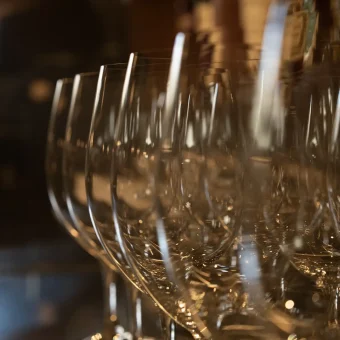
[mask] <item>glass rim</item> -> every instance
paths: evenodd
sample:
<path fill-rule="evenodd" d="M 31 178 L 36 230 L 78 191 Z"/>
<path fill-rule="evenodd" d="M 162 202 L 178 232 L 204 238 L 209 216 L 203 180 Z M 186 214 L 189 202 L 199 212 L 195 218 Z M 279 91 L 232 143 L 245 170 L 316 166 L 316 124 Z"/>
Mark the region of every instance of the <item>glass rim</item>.
<path fill-rule="evenodd" d="M 69 77 L 65 77 L 67 78 L 61 78 L 56 81 L 56 83 L 60 83 L 65 84 L 73 83 L 74 79 L 75 78 Z"/>
<path fill-rule="evenodd" d="M 75 74 L 74 78 L 79 77 L 86 77 L 99 76 L 99 72 L 94 71 L 92 72 L 84 72 Z"/>

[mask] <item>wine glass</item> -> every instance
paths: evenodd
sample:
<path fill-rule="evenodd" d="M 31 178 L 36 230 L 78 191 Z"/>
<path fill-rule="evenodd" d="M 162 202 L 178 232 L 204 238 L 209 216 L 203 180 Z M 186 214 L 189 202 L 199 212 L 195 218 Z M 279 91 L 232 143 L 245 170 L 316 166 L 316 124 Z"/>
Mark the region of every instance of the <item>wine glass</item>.
<path fill-rule="evenodd" d="M 154 232 L 148 229 L 148 219 L 152 219 L 152 202 L 151 187 L 148 177 L 149 161 L 149 151 L 152 150 L 155 137 L 159 132 L 154 130 L 154 125 L 159 125 L 161 110 L 163 104 L 167 78 L 167 70 L 158 72 L 152 64 L 148 73 L 148 67 L 142 68 L 140 72 L 134 73 L 136 82 L 123 95 L 122 101 L 132 98 L 128 105 L 121 110 L 116 122 L 116 128 L 113 138 L 112 183 L 114 218 L 118 241 L 125 256 L 136 273 L 138 278 L 142 280 L 144 288 L 149 294 L 153 292 L 148 285 L 160 284 L 154 276 L 162 275 L 161 270 L 157 272 L 158 264 L 161 264 L 159 250 L 154 248 L 149 234 L 154 236 Z M 137 269 L 130 257 L 132 248 L 135 256 L 142 261 L 145 254 L 150 254 L 143 263 L 143 267 Z M 170 304 L 169 296 L 172 292 L 170 287 L 163 286 L 165 292 L 169 291 L 169 295 L 165 297 Z M 145 284 L 145 276 L 141 275 L 139 270 L 143 270 L 144 273 L 151 281 Z M 140 225 L 145 222 L 145 227 Z M 159 305 L 164 308 L 164 303 Z"/>
<path fill-rule="evenodd" d="M 125 274 L 138 289 L 142 289 L 140 284 L 127 264 L 116 242 L 115 230 L 113 225 L 110 186 L 110 174 L 112 154 L 112 141 L 118 120 L 119 112 L 126 104 L 121 101 L 122 93 L 129 87 L 133 86 L 134 79 L 131 78 L 131 70 L 127 64 L 102 66 L 100 70 L 97 91 L 90 130 L 86 159 L 86 190 L 88 198 L 89 212 L 92 223 L 100 241 L 113 263 Z M 136 66 L 137 54 L 132 54 L 132 63 L 130 66 L 134 68 L 142 68 L 141 65 Z M 142 63 L 146 63 L 149 58 L 137 57 Z M 163 67 L 162 62 L 159 67 Z M 167 61 L 164 65 L 168 65 Z"/>
<path fill-rule="evenodd" d="M 97 89 L 98 77 L 99 73 L 85 73 L 76 75 L 69 116 L 67 120 L 63 158 L 63 176 L 64 190 L 67 204 L 73 223 L 77 228 L 92 245 L 101 257 L 112 266 L 118 267 L 125 277 L 130 278 L 125 269 L 117 260 L 115 264 L 102 247 L 93 228 L 89 212 L 86 193 L 85 172 L 85 162 L 87 146 L 89 135 L 94 103 Z M 129 292 L 132 311 L 129 316 L 130 320 L 130 327 L 134 337 L 138 338 L 142 338 L 142 317 L 141 302 L 136 290 L 128 285 L 127 288 L 132 288 Z M 118 74 L 125 74 L 124 65 L 118 64 L 113 67 Z M 99 182 L 99 190 L 105 189 Z M 102 194 L 105 198 L 105 190 Z M 119 82 L 114 85 L 119 86 Z"/>
<path fill-rule="evenodd" d="M 286 91 L 293 92 L 289 79 L 288 84 L 284 81 L 280 81 L 281 93 L 279 98 L 289 97 L 284 99 L 285 103 L 279 104 L 277 114 L 282 116 L 276 118 L 274 124 L 275 106 L 271 109 L 273 116 L 263 123 L 262 127 L 270 140 L 261 146 L 255 138 L 252 126 L 248 124 L 248 150 L 241 150 L 245 170 L 243 184 L 244 208 L 243 215 L 245 219 L 241 226 L 248 228 L 242 231 L 248 238 L 245 244 L 258 257 L 261 270 L 258 278 L 262 281 L 265 293 L 267 291 L 274 303 L 272 310 L 276 315 L 280 315 L 288 321 L 290 332 L 299 334 L 308 338 L 317 332 L 320 327 L 321 310 L 312 301 L 315 290 L 308 284 L 299 286 L 303 293 L 293 300 L 285 298 L 286 288 L 285 276 L 292 274 L 291 261 L 292 252 L 291 247 L 294 242 L 299 242 L 296 226 L 299 220 L 301 201 L 302 180 L 299 165 L 304 164 L 299 161 L 304 140 L 304 134 L 307 123 L 300 121 L 296 111 L 296 100 Z M 251 268 L 243 262 L 241 269 L 246 278 Z M 296 280 L 299 278 L 299 272 L 295 271 Z M 241 115 L 250 112 L 245 110 Z M 278 295 L 274 296 L 275 290 Z M 283 130 L 278 131 L 277 127 Z M 276 125 L 279 120 L 280 125 Z M 257 304 L 261 303 L 260 299 Z"/>
<path fill-rule="evenodd" d="M 125 102 L 125 98 L 136 97 L 132 89 L 145 74 L 146 69 L 151 69 L 156 73 L 167 69 L 170 62 L 166 59 L 143 57 L 131 54 L 131 62 L 128 67 L 121 70 L 117 69 L 116 65 L 106 65 L 101 67 L 93 116 L 90 131 L 86 162 L 86 185 L 90 215 L 94 227 L 103 247 L 107 252 L 111 260 L 121 269 L 134 285 L 144 292 L 142 286 L 134 275 L 119 247 L 115 231 L 114 222 L 112 218 L 111 196 L 110 189 L 110 175 L 112 151 L 112 141 L 114 137 L 114 131 L 117 125 L 122 124 L 119 120 L 119 113 L 125 110 L 136 110 L 137 101 Z M 181 336 L 185 336 L 182 330 L 176 328 L 161 312 L 161 319 L 163 330 L 163 336 L 170 338 L 175 338 L 175 333 L 182 333 Z M 129 131 L 133 128 L 130 121 L 124 125 Z M 134 188 L 131 185 L 125 195 L 131 195 Z M 129 95 L 122 98 L 122 91 L 128 91 Z M 133 123 L 139 125 L 139 120 Z M 137 105 L 146 105 L 142 102 Z M 127 139 L 130 136 L 126 134 Z M 134 76 L 132 77 L 132 69 Z"/>
<path fill-rule="evenodd" d="M 125 85 L 124 81 L 127 70 L 124 64 L 102 66 L 97 85 L 96 80 L 98 74 L 85 74 L 79 75 L 78 84 L 74 91 L 74 96 L 67 125 L 66 141 L 68 146 L 64 151 L 64 180 L 65 190 L 68 206 L 75 223 L 77 223 L 79 230 L 87 231 L 87 236 L 97 244 L 103 253 L 107 248 L 103 250 L 96 236 L 101 240 L 103 232 L 105 237 L 115 243 L 111 216 L 107 213 L 111 211 L 110 194 L 107 190 L 107 181 L 105 175 L 105 171 L 110 163 L 110 151 L 107 147 L 112 134 L 112 129 L 115 125 L 115 109 L 119 108 L 121 92 Z M 133 310 L 130 316 L 132 336 L 136 338 L 142 338 L 142 330 L 141 297 L 136 289 L 131 291 L 132 306 Z M 111 261 L 136 288 L 138 283 L 116 247 L 113 251 L 105 252 L 105 259 Z M 153 314 L 153 305 L 148 302 L 147 298 L 143 298 L 147 305 L 145 309 L 149 316 Z M 88 194 L 89 200 L 84 199 L 84 190 Z M 98 235 L 88 226 L 93 224 Z M 89 104 L 94 101 L 94 113 Z M 157 326 L 152 331 L 157 336 Z M 100 153 L 98 156 L 98 142 L 100 145 Z M 89 203 L 89 210 L 86 209 Z M 85 174 L 87 179 L 85 184 Z"/>
<path fill-rule="evenodd" d="M 230 89 L 230 83 L 224 71 L 214 72 L 206 75 L 202 85 L 206 94 L 197 95 L 201 101 L 206 97 L 206 102 L 202 109 L 196 107 L 188 125 L 184 127 L 184 138 L 179 149 L 176 139 L 170 133 L 160 153 L 158 180 L 158 214 L 159 242 L 165 262 L 168 263 L 167 274 L 180 288 L 189 292 L 185 303 L 200 306 L 196 311 L 214 337 L 247 338 L 254 336 L 262 338 L 279 338 L 280 333 L 269 321 L 273 315 L 269 315 L 270 307 L 266 304 L 261 272 L 261 258 L 254 248 L 251 238 L 256 232 L 250 218 L 251 211 L 245 208 L 245 198 L 242 194 L 242 187 L 244 180 L 244 170 L 239 150 L 246 150 L 243 140 L 242 126 L 239 118 L 242 102 L 237 102 L 239 110 L 237 112 Z M 177 177 L 181 180 L 173 194 L 174 198 L 167 203 L 160 197 L 171 183 L 173 189 Z M 210 113 L 204 118 L 204 112 Z M 200 117 L 197 112 L 202 112 Z"/>
<path fill-rule="evenodd" d="M 335 211 L 328 194 L 334 192 L 329 184 L 329 150 L 334 149 L 329 142 L 329 138 L 335 134 L 330 132 L 330 121 L 336 116 L 333 111 L 335 106 L 334 88 L 329 83 L 329 77 L 325 76 L 326 68 L 322 76 L 306 71 L 305 76 L 315 84 L 306 91 L 306 81 L 298 83 L 298 93 L 292 105 L 285 108 L 286 113 L 281 112 L 292 93 L 292 84 L 299 80 L 295 78 L 291 81 L 285 90 L 276 85 L 274 81 L 278 74 L 278 67 L 274 69 L 275 78 L 266 65 L 262 65 L 260 83 L 255 93 L 250 123 L 252 141 L 246 159 L 247 178 L 245 194 L 258 215 L 261 210 L 263 216 L 262 227 L 266 230 L 266 234 L 259 243 L 270 242 L 284 257 L 288 258 L 297 269 L 311 277 L 315 276 L 320 287 L 324 286 L 323 275 L 329 280 L 332 276 L 322 268 L 327 268 L 334 273 L 336 266 L 331 265 L 335 260 L 331 259 L 332 251 L 327 255 L 322 249 L 326 244 L 321 244 L 328 240 L 330 230 L 334 231 L 337 227 L 330 227 L 334 221 Z M 338 324 L 330 319 L 330 324 Z M 328 337 L 333 332 L 327 332 Z M 334 285 L 332 291 L 336 292 Z"/>
<path fill-rule="evenodd" d="M 202 166 L 204 189 L 208 189 L 207 198 L 210 213 L 205 220 L 211 219 L 215 225 L 210 226 L 203 223 L 193 223 L 191 218 L 183 214 L 185 204 L 181 203 L 183 185 L 180 181 L 182 163 L 191 163 L 192 159 L 185 158 L 176 138 L 179 130 L 174 130 L 179 80 L 178 68 L 176 73 L 170 71 L 169 85 L 174 87 L 166 92 L 169 99 L 165 111 L 161 142 L 155 168 L 157 220 L 159 233 L 158 238 L 168 277 L 186 294 L 185 302 L 192 308 L 191 314 L 198 315 L 206 337 L 213 334 L 214 338 L 222 335 L 223 331 L 230 332 L 223 335 L 237 338 L 256 336 L 264 338 L 280 338 L 281 334 L 274 326 L 278 326 L 283 332 L 290 332 L 291 327 L 285 327 L 286 320 L 278 320 L 278 313 L 274 314 L 266 303 L 262 280 L 260 258 L 252 238 L 255 233 L 255 226 L 262 218 L 259 212 L 253 209 L 252 205 L 257 206 L 256 197 L 249 198 L 239 188 L 238 182 L 245 183 L 246 169 L 243 164 L 251 151 L 252 144 L 247 137 L 244 141 L 242 134 L 247 133 L 240 122 L 240 138 L 233 147 L 235 140 L 225 126 L 231 116 L 225 108 L 219 111 L 225 115 L 216 125 L 213 119 L 218 99 L 212 102 L 210 110 L 211 123 L 206 121 L 203 125 L 211 134 L 206 137 L 201 133 L 197 144 L 198 148 L 207 147 L 207 163 Z M 225 262 L 220 265 L 218 260 L 225 261 L 227 250 L 231 247 L 235 227 L 243 230 L 238 242 L 239 270 L 247 279 L 246 291 L 257 307 L 257 324 L 252 324 L 252 336 L 249 331 L 249 324 L 237 324 L 239 332 L 234 332 L 235 321 L 231 326 L 223 324 L 224 315 L 222 309 L 222 329 L 218 329 L 216 321 L 219 310 L 213 304 L 218 299 L 219 287 L 223 298 L 222 284 L 216 284 L 229 269 Z M 277 81 L 279 71 L 280 49 L 269 55 L 265 55 L 265 63 L 269 63 L 271 75 L 265 84 L 267 93 L 261 92 L 262 74 L 258 76 L 258 83 L 255 82 L 255 95 L 251 92 L 242 94 L 246 96 L 244 101 L 236 101 L 236 105 L 245 104 L 244 110 L 248 113 L 244 118 L 254 130 L 254 134 L 262 149 L 268 146 L 273 138 L 281 139 L 282 111 Z M 280 45 L 282 30 L 275 30 L 277 15 L 282 19 L 285 15 L 285 6 L 280 2 L 281 7 L 275 11 L 267 30 L 272 30 L 270 40 L 276 37 Z M 193 297 L 200 295 L 196 293 L 197 287 L 192 277 L 195 266 L 201 277 L 201 298 L 198 303 Z M 183 229 L 193 239 L 189 246 L 179 247 L 185 238 L 180 234 Z M 188 133 L 191 146 L 195 146 L 193 135 L 203 129 L 191 127 Z M 207 208 L 207 203 L 196 194 L 193 199 L 199 208 L 202 201 Z M 276 121 L 268 122 L 269 110 L 274 110 Z M 218 188 L 222 191 L 215 203 L 212 200 L 212 193 L 218 193 Z M 172 190 L 173 199 L 164 200 L 163 195 Z M 267 123 L 272 123 L 274 134 L 265 127 Z M 212 298 L 202 288 L 205 284 L 210 289 Z M 193 176 L 192 180 L 199 187 L 200 179 Z M 194 213 L 198 212 L 204 215 L 204 210 L 196 207 Z M 232 79 L 233 84 L 239 85 L 240 79 Z M 227 213 L 228 204 L 231 212 L 235 208 L 236 214 Z M 212 90 L 224 87 L 212 84 Z M 259 118 L 263 121 L 262 126 L 256 125 Z M 217 172 L 203 170 L 209 166 Z M 260 95 L 270 95 L 264 101 Z M 187 202 L 191 211 L 193 202 Z M 213 307 L 208 312 L 210 300 Z M 213 187 L 215 176 L 216 188 Z M 238 215 L 242 220 L 237 222 Z M 213 281 L 215 272 L 217 278 Z M 236 180 L 239 174 L 240 181 Z M 219 153 L 222 157 L 216 157 Z M 214 144 L 215 138 L 218 143 Z"/>
<path fill-rule="evenodd" d="M 306 72 L 296 93 L 300 99 L 297 108 L 297 115 L 300 122 L 304 123 L 303 142 L 299 156 L 296 160 L 300 170 L 289 174 L 296 186 L 295 195 L 298 199 L 296 212 L 293 219 L 289 225 L 292 235 L 285 248 L 289 254 L 291 262 L 300 272 L 314 280 L 317 287 L 321 289 L 325 295 L 329 297 L 327 325 L 321 335 L 331 339 L 337 339 L 340 333 L 338 308 L 338 297 L 339 281 L 338 277 L 339 265 L 339 229 L 338 206 L 338 170 L 339 116 L 340 108 L 338 100 L 339 86 L 339 73 L 337 68 L 323 65 Z"/>
<path fill-rule="evenodd" d="M 48 191 L 49 197 L 53 210 L 55 216 L 59 223 L 63 225 L 72 237 L 77 238 L 84 249 L 88 248 L 87 244 L 83 239 L 79 237 L 79 234 L 73 226 L 67 211 L 66 203 L 62 194 L 62 190 L 58 190 L 58 188 L 62 187 L 62 181 L 59 170 L 61 156 L 61 152 L 64 142 L 63 136 L 65 131 L 66 121 L 70 104 L 73 85 L 73 78 L 61 79 L 57 81 L 53 100 L 51 116 L 48 134 L 46 161 L 46 167 Z M 91 254 L 91 248 L 87 249 Z"/>
<path fill-rule="evenodd" d="M 155 209 L 153 202 L 153 171 L 155 152 L 161 131 L 161 126 L 167 79 L 167 74 L 157 74 L 150 72 L 140 79 L 140 84 L 136 83 L 133 88 L 135 95 L 127 95 L 127 98 L 132 98 L 132 105 L 126 110 L 122 110 L 121 125 L 118 124 L 114 138 L 112 178 L 112 183 L 115 225 L 120 245 L 124 254 L 149 293 L 163 310 L 168 312 L 175 320 L 193 331 L 195 336 L 199 336 L 196 332 L 197 324 L 204 331 L 205 326 L 198 315 L 193 316 L 194 306 L 186 307 L 187 298 L 183 297 L 183 289 L 176 287 L 176 281 L 171 281 L 167 276 L 157 236 Z M 178 106 L 178 114 L 173 122 L 175 136 L 179 138 L 181 134 L 177 128 L 185 119 L 185 113 L 191 104 L 188 100 L 194 93 L 188 85 L 182 93 L 183 97 Z M 162 200 L 167 201 L 170 206 L 177 197 L 171 191 L 175 189 L 174 183 L 164 186 Z M 193 79 L 197 78 L 195 73 L 201 73 L 200 67 L 195 66 L 190 74 Z M 173 232 L 179 234 L 185 228 Z M 196 299 L 200 302 L 198 293 Z M 181 177 L 178 176 L 177 184 Z M 198 96 L 198 100 L 204 96 Z M 174 182 L 177 176 L 173 176 Z"/>
<path fill-rule="evenodd" d="M 245 118 L 246 146 L 240 149 L 241 157 L 244 163 L 244 176 L 243 187 L 244 205 L 242 215 L 242 238 L 247 237 L 246 243 L 242 241 L 243 252 L 255 255 L 259 261 L 256 266 L 261 269 L 256 276 L 256 280 L 252 276 L 254 261 L 248 261 L 247 257 L 243 256 L 240 265 L 241 272 L 247 277 L 251 277 L 253 282 L 249 281 L 251 295 L 255 296 L 259 291 L 262 295 L 261 299 L 255 299 L 257 309 L 263 299 L 263 288 L 257 283 L 264 282 L 264 287 L 272 285 L 279 287 L 279 282 L 284 282 L 284 273 L 289 266 L 289 253 L 286 248 L 293 236 L 289 225 L 296 219 L 299 203 L 299 182 L 291 179 L 299 172 L 295 162 L 301 150 L 301 140 L 303 133 L 304 125 L 296 119 L 295 104 L 302 99 L 298 97 L 292 98 L 292 94 L 295 84 L 298 80 L 296 75 L 289 73 L 287 78 L 282 79 L 282 73 L 279 45 L 276 51 L 265 45 L 275 40 L 280 43 L 279 31 L 270 24 L 266 29 L 264 39 L 264 46 L 260 62 L 258 76 L 248 87 L 249 91 L 244 91 L 240 86 L 238 96 L 246 94 L 251 97 L 237 102 L 241 108 L 240 115 Z M 316 322 L 320 316 L 312 307 L 309 311 L 309 315 L 305 318 L 303 309 L 298 306 L 302 302 L 290 300 L 288 304 L 282 298 L 273 310 L 275 318 L 280 316 L 288 321 L 289 327 L 284 326 L 284 331 L 299 333 L 310 337 L 319 326 Z M 272 25 L 278 25 L 273 20 Z M 282 309 L 284 303 L 284 314 Z"/>
<path fill-rule="evenodd" d="M 104 257 L 99 258 L 97 250 L 78 230 L 73 223 L 67 207 L 63 189 L 62 166 L 62 160 L 65 143 L 65 130 L 70 108 L 74 79 L 62 79 L 57 82 L 53 102 L 48 134 L 46 158 L 46 169 L 48 193 L 55 217 L 59 222 L 77 242 L 83 249 L 93 256 L 100 259 L 100 261 L 105 261 Z M 103 272 L 104 288 L 105 297 L 103 302 L 106 304 L 104 312 L 104 330 L 102 335 L 106 337 L 108 333 L 116 334 L 116 322 L 117 318 L 115 301 L 116 301 L 115 291 L 116 279 L 115 269 L 107 260 L 103 266 L 109 268 Z"/>

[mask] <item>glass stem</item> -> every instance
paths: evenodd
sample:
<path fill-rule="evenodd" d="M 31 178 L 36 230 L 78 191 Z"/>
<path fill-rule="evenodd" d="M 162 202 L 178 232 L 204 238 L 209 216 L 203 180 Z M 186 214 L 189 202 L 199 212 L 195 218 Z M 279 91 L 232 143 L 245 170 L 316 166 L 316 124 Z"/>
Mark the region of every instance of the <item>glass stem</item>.
<path fill-rule="evenodd" d="M 161 323 L 162 335 L 164 340 L 175 340 L 176 338 L 176 326 L 174 321 L 168 316 L 165 313 L 161 312 L 160 313 L 160 319 Z"/>
<path fill-rule="evenodd" d="M 129 316 L 129 331 L 130 331 L 132 335 L 134 340 L 139 340 L 143 339 L 143 335 L 142 312 L 142 303 L 141 292 L 135 288 L 132 284 L 128 283 L 130 291 L 130 298 L 131 308 L 132 310 Z"/>
<path fill-rule="evenodd" d="M 104 294 L 104 315 L 102 337 L 103 335 L 103 340 L 110 339 L 110 340 L 116 335 L 117 331 L 118 322 L 117 309 L 117 282 L 119 274 L 114 271 L 105 264 L 101 264 L 101 268 L 103 284 Z"/>
<path fill-rule="evenodd" d="M 162 339 L 167 340 L 174 340 L 178 339 L 187 340 L 192 340 L 193 338 L 197 340 L 201 339 L 200 335 L 195 333 L 191 333 L 187 330 L 180 326 L 176 324 L 177 323 L 164 313 L 160 311 L 159 315 L 161 324 L 162 335 Z"/>
<path fill-rule="evenodd" d="M 340 332 L 339 321 L 339 309 L 340 295 L 339 297 L 340 290 L 340 286 L 337 286 L 332 289 L 331 293 L 328 316 L 328 327 L 332 329 L 336 329 Z"/>

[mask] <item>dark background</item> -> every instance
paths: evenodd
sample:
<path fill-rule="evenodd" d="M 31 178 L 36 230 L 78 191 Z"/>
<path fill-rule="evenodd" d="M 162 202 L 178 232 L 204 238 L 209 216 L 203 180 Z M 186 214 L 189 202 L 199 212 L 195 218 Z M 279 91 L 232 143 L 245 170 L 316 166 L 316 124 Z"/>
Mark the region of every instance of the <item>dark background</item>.
<path fill-rule="evenodd" d="M 44 167 L 46 137 L 53 93 L 56 79 L 70 77 L 79 72 L 98 71 L 101 64 L 127 61 L 128 51 L 134 51 L 171 46 L 174 32 L 173 5 L 171 1 L 75 0 L 0 0 L 0 202 L 1 206 L 0 267 L 0 340 L 80 339 L 101 329 L 102 289 L 98 264 L 76 244 L 53 218 L 46 190 Z"/>

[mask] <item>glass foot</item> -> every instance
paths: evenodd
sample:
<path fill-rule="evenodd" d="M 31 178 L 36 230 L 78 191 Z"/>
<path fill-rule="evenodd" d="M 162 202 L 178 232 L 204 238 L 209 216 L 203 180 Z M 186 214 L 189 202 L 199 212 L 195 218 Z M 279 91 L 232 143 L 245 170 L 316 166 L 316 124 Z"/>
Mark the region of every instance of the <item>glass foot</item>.
<path fill-rule="evenodd" d="M 119 326 L 116 329 L 116 333 L 111 336 L 108 337 L 103 335 L 103 333 L 97 333 L 88 337 L 82 340 L 133 340 L 133 337 L 131 333 L 125 331 L 123 327 Z"/>
<path fill-rule="evenodd" d="M 115 334 L 111 337 L 107 338 L 108 337 L 105 338 L 102 333 L 98 333 L 85 338 L 85 339 L 82 340 L 133 340 L 133 338 L 132 334 L 124 330 L 123 327 L 119 326 L 117 328 L 117 333 Z M 139 340 L 154 340 L 156 339 L 148 337 L 144 337 Z"/>

